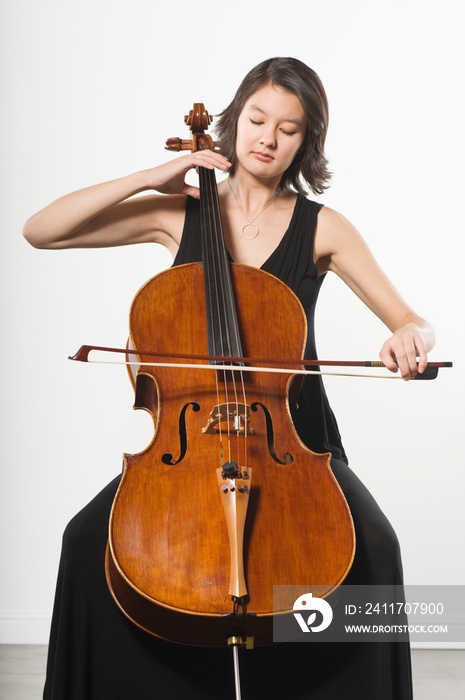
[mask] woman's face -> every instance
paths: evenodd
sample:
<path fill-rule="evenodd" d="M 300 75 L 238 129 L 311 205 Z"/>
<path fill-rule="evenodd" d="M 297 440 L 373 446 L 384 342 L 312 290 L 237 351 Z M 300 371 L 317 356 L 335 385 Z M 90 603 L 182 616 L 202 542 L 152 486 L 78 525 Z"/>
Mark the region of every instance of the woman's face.
<path fill-rule="evenodd" d="M 297 96 L 281 88 L 270 83 L 253 93 L 246 102 L 238 120 L 237 128 L 236 153 L 238 161 L 237 172 L 242 169 L 260 178 L 281 177 L 293 161 L 305 137 L 307 124 L 303 108 Z"/>

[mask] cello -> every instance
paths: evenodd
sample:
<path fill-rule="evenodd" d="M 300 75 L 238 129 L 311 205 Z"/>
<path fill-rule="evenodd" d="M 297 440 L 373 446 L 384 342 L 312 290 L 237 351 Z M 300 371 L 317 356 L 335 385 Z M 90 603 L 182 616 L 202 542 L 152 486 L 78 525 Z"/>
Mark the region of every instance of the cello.
<path fill-rule="evenodd" d="M 106 578 L 116 604 L 133 623 L 155 636 L 177 643 L 206 646 L 251 646 L 273 644 L 273 616 L 291 614 L 296 595 L 308 593 L 324 598 L 337 589 L 349 571 L 355 551 L 354 527 L 347 502 L 330 468 L 330 454 L 315 454 L 300 441 L 292 421 L 289 396 L 294 371 L 302 371 L 307 322 L 300 301 L 284 283 L 262 270 L 229 262 L 224 240 L 214 171 L 199 167 L 202 244 L 202 262 L 172 267 L 149 280 L 136 294 L 130 310 L 130 351 L 138 356 L 135 407 L 148 411 L 154 420 L 154 437 L 146 449 L 136 455 L 125 454 L 122 479 L 112 506 L 106 557 Z M 197 103 L 185 121 L 192 129 L 192 140 L 169 139 L 168 148 L 177 150 L 215 148 L 210 136 L 205 133 L 211 120 L 203 105 Z M 253 371 L 258 362 L 252 359 L 266 356 L 300 358 L 283 373 L 265 374 Z M 203 372 L 203 360 L 194 358 L 189 368 L 170 366 L 172 351 L 191 358 L 210 357 L 210 372 Z M 154 353 L 160 360 L 157 367 L 150 359 Z M 280 594 L 273 596 L 273 587 L 279 585 Z"/>

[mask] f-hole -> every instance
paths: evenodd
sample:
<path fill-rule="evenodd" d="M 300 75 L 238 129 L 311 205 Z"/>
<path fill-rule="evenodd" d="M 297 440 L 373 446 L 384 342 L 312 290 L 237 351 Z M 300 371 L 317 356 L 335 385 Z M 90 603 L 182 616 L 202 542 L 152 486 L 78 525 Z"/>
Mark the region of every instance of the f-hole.
<path fill-rule="evenodd" d="M 278 457 L 275 449 L 274 432 L 273 423 L 271 415 L 267 408 L 261 402 L 256 402 L 251 405 L 251 410 L 256 412 L 259 405 L 264 413 L 266 422 L 267 442 L 270 455 L 278 464 L 285 465 L 291 464 L 294 460 L 294 458 L 291 453 L 285 452 L 282 460 Z"/>
<path fill-rule="evenodd" d="M 196 402 L 193 401 L 186 404 L 182 409 L 179 415 L 179 456 L 177 460 L 174 460 L 172 453 L 166 453 L 162 455 L 162 463 L 169 465 L 175 465 L 182 461 L 187 451 L 187 435 L 185 418 L 185 414 L 189 406 L 192 406 L 193 411 L 196 412 L 200 410 L 200 405 Z"/>

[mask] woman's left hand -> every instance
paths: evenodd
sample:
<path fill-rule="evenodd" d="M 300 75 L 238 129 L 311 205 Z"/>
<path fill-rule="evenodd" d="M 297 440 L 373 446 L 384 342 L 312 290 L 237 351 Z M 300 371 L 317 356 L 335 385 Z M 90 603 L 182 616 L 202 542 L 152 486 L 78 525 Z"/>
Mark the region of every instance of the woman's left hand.
<path fill-rule="evenodd" d="M 400 370 L 402 378 L 406 381 L 425 371 L 428 362 L 427 353 L 427 349 L 424 337 L 418 326 L 414 323 L 410 323 L 396 330 L 393 335 L 384 343 L 379 354 L 381 360 L 390 371 L 395 372 Z"/>

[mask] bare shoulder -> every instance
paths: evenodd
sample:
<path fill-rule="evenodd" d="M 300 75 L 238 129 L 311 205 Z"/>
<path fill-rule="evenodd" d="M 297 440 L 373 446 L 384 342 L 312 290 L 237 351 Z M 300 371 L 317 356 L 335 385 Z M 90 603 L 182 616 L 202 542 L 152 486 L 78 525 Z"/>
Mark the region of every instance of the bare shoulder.
<path fill-rule="evenodd" d="M 339 212 L 329 207 L 323 206 L 319 212 L 315 235 L 314 252 L 314 259 L 318 266 L 320 274 L 329 270 L 333 269 L 338 256 L 350 249 L 357 248 L 365 245 L 362 237 L 354 225 L 343 215 Z"/>
<path fill-rule="evenodd" d="M 322 253 L 328 253 L 335 252 L 332 247 L 343 241 L 352 237 L 359 237 L 360 235 L 354 225 L 343 215 L 339 212 L 329 207 L 325 206 L 320 209 L 318 216 L 317 231 L 317 240 L 322 249 Z"/>

